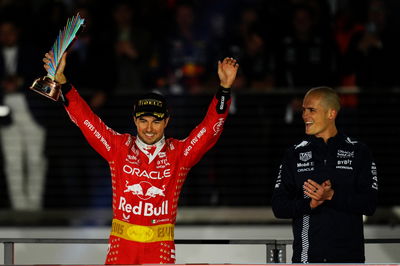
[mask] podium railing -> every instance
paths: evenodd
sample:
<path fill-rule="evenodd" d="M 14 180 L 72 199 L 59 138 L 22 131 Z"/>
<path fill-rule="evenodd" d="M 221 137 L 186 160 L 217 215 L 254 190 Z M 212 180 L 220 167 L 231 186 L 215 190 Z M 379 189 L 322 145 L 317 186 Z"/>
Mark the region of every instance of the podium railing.
<path fill-rule="evenodd" d="M 232 245 L 236 244 L 245 245 L 265 245 L 266 249 L 266 264 L 277 263 L 286 263 L 286 246 L 292 244 L 293 240 L 279 240 L 247 239 L 235 239 L 231 240 L 219 239 L 176 239 L 175 244 L 181 244 L 188 245 L 193 244 Z M 58 238 L 0 238 L 0 243 L 3 243 L 4 249 L 4 265 L 15 265 L 15 244 L 107 244 L 109 239 L 88 239 Z M 400 238 L 392 239 L 366 239 L 365 244 L 400 244 Z"/>

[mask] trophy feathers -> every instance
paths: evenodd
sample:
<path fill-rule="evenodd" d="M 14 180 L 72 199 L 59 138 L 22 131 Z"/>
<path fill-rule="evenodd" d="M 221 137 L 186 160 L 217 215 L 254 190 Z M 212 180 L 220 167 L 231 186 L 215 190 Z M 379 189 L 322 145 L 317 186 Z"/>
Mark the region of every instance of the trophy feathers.
<path fill-rule="evenodd" d="M 53 53 L 53 57 L 48 64 L 50 68 L 49 68 L 47 76 L 53 80 L 60 60 L 65 51 L 69 48 L 70 44 L 75 40 L 77 32 L 84 23 L 84 19 L 80 17 L 78 12 L 77 15 L 72 17 L 67 20 L 67 23 L 63 30 L 60 30 L 59 34 L 51 49 Z"/>

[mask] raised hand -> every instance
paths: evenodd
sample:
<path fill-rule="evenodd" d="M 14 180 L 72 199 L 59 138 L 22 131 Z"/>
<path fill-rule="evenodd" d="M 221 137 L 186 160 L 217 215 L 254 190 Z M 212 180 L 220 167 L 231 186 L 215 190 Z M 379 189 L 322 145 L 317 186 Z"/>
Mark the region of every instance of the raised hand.
<path fill-rule="evenodd" d="M 220 81 L 220 85 L 225 88 L 230 88 L 235 80 L 237 72 L 239 65 L 235 59 L 226 57 L 222 62 L 218 60 L 218 74 Z"/>
<path fill-rule="evenodd" d="M 64 53 L 62 57 L 59 62 L 54 79 L 57 83 L 61 84 L 65 84 L 67 81 L 67 80 L 64 74 L 64 70 L 66 65 L 66 57 L 67 53 Z M 44 67 L 46 70 L 48 72 L 50 68 L 49 64 L 52 60 L 54 58 L 53 53 L 52 51 L 48 51 L 50 52 L 46 53 L 44 59 L 43 57 Z"/>

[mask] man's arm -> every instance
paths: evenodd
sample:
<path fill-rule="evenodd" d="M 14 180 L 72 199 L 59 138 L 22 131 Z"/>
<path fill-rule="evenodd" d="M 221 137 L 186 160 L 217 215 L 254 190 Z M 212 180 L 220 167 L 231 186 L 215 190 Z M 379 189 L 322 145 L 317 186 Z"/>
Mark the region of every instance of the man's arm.
<path fill-rule="evenodd" d="M 72 85 L 68 83 L 64 71 L 66 64 L 67 53 L 64 53 L 59 63 L 54 79 L 57 82 L 62 85 L 62 91 L 65 97 L 64 106 L 70 118 L 80 129 L 89 143 L 101 156 L 107 160 L 111 160 L 116 146 L 115 141 L 118 133 L 107 127 L 97 115 L 93 113 L 91 109 L 78 92 Z M 45 58 L 43 60 L 45 69 L 48 70 L 48 64 L 53 57 L 51 52 L 45 54 Z"/>
<path fill-rule="evenodd" d="M 228 102 L 230 99 L 231 88 L 236 78 L 237 73 L 239 65 L 235 59 L 226 57 L 222 62 L 218 60 L 218 74 L 220 81 L 220 87 L 216 95 L 217 101 L 218 99 L 217 110 L 216 108 L 218 114 L 223 114 L 228 108 Z"/>
<path fill-rule="evenodd" d="M 236 60 L 232 58 L 225 58 L 224 60 L 218 62 L 218 74 L 220 81 L 220 86 L 209 107 L 206 115 L 202 122 L 195 128 L 183 142 L 182 149 L 183 155 L 182 155 L 186 165 L 190 167 L 197 163 L 204 154 L 213 146 L 214 146 L 222 132 L 223 126 L 228 113 L 231 100 L 230 97 L 230 89 L 236 77 L 239 66 Z"/>
<path fill-rule="evenodd" d="M 358 156 L 360 156 L 356 166 L 356 180 L 354 185 L 350 187 L 343 186 L 335 189 L 334 184 L 332 185 L 335 192 L 331 200 L 325 202 L 330 206 L 338 210 L 356 214 L 369 215 L 367 216 L 373 215 L 377 207 L 378 191 L 378 181 L 376 164 L 374 162 L 370 150 L 364 145 L 362 145 Z"/>
<path fill-rule="evenodd" d="M 272 208 L 274 215 L 278 218 L 293 218 L 300 217 L 303 215 L 311 213 L 310 199 L 305 197 L 299 197 L 298 192 L 300 188 L 297 187 L 294 174 L 290 169 L 289 164 L 290 158 L 288 153 L 280 166 L 278 175 L 273 193 L 272 200 Z"/>
<path fill-rule="evenodd" d="M 311 208 L 315 208 L 324 203 L 336 209 L 352 213 L 367 215 L 372 215 L 375 211 L 377 203 L 377 199 L 378 181 L 376 165 L 373 161 L 370 151 L 363 145 L 359 157 L 359 159 L 355 169 L 356 173 L 356 182 L 354 186 L 350 185 L 346 187 L 333 187 L 330 180 L 325 181 L 320 185 L 312 180 L 309 180 L 304 183 L 304 193 L 312 199 L 310 203 Z"/>

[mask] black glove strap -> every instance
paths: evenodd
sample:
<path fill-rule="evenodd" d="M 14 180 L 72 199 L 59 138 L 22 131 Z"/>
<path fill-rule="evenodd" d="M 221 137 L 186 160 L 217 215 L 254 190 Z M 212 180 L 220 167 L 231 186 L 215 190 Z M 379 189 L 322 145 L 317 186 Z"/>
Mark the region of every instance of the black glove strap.
<path fill-rule="evenodd" d="M 62 85 L 61 88 L 62 93 L 61 94 L 61 99 L 64 105 L 67 106 L 68 106 L 69 102 L 68 101 L 64 96 L 66 94 L 71 90 L 73 86 L 69 83 L 66 83 Z"/>
<path fill-rule="evenodd" d="M 231 89 L 229 88 L 225 88 L 221 86 L 220 86 L 216 95 L 216 97 L 218 101 L 216 108 L 217 113 L 220 114 L 224 113 L 225 112 L 227 107 L 227 103 L 231 96 Z"/>

